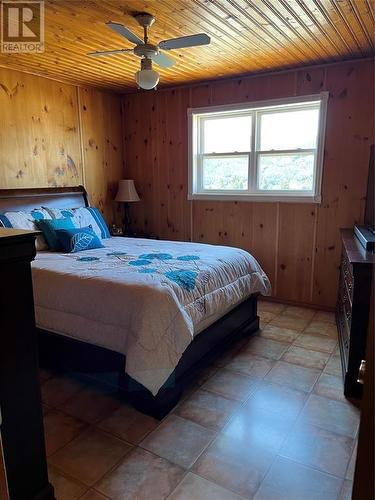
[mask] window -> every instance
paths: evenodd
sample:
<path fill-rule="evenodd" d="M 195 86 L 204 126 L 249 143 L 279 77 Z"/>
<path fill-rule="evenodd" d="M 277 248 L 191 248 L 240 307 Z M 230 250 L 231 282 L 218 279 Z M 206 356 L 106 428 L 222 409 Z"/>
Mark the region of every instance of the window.
<path fill-rule="evenodd" d="M 307 201 L 320 202 L 320 191 L 323 156 L 325 122 L 328 93 L 289 99 L 258 102 L 253 105 L 245 104 L 193 109 L 188 109 L 189 129 L 189 199 L 202 199 L 274 201 Z"/>

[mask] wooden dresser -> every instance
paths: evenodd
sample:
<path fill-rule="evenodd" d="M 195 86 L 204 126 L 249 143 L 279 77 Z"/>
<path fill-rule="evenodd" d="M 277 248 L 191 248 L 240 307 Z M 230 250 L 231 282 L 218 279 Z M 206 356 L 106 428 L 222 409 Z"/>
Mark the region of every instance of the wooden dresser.
<path fill-rule="evenodd" d="M 37 352 L 37 342 L 35 325 L 32 280 L 30 263 L 35 257 L 35 242 L 36 232 L 0 228 L 0 331 L 1 335 L 0 356 L 0 407 L 1 411 L 0 426 L 1 440 L 3 456 L 0 465 L 5 471 L 7 485 L 4 484 L 4 470 L 0 471 L 1 476 L 2 500 L 8 496 L 10 500 L 54 500 L 54 490 L 48 480 L 39 379 Z"/>
<path fill-rule="evenodd" d="M 344 393 L 346 397 L 361 398 L 362 390 L 362 385 L 357 382 L 359 368 L 362 359 L 365 359 L 366 342 L 370 303 L 372 275 L 375 255 L 365 250 L 355 236 L 352 229 L 341 229 L 342 241 L 342 256 L 340 270 L 340 278 L 336 314 L 339 336 L 339 341 L 343 375 L 344 379 Z"/>

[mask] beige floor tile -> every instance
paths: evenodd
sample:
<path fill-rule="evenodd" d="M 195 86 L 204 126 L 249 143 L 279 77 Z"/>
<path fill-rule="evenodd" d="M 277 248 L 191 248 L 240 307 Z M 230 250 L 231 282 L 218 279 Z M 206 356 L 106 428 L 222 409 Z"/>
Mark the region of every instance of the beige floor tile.
<path fill-rule="evenodd" d="M 343 485 L 340 496 L 340 500 L 352 500 L 352 496 L 353 482 L 352 480 L 345 479 Z"/>
<path fill-rule="evenodd" d="M 75 481 L 66 477 L 60 473 L 52 467 L 49 467 L 48 472 L 50 483 L 54 486 L 55 496 L 56 500 L 75 500 L 79 498 L 84 494 L 88 487 L 82 485 Z"/>
<path fill-rule="evenodd" d="M 184 478 L 173 493 L 168 498 L 168 500 L 241 500 L 242 498 L 216 484 L 201 477 L 189 472 Z"/>
<path fill-rule="evenodd" d="M 345 479 L 353 480 L 354 476 L 356 461 L 357 455 L 357 451 L 358 443 L 357 441 L 354 447 L 353 446 L 353 451 L 351 457 L 345 477 L 347 478 Z"/>
<path fill-rule="evenodd" d="M 260 337 L 275 340 L 281 342 L 290 343 L 294 341 L 298 337 L 299 333 L 294 330 L 292 330 L 285 328 L 281 328 L 271 324 L 263 327 L 260 333 Z"/>
<path fill-rule="evenodd" d="M 294 341 L 293 345 L 307 349 L 315 350 L 321 352 L 325 352 L 331 354 L 336 346 L 336 340 L 331 338 L 327 336 L 317 335 L 311 335 L 304 332 Z"/>
<path fill-rule="evenodd" d="M 47 457 L 64 446 L 76 437 L 88 426 L 82 421 L 56 410 L 50 410 L 44 418 L 44 426 Z"/>
<path fill-rule="evenodd" d="M 306 392 L 310 392 L 314 386 L 321 372 L 320 370 L 305 367 L 282 361 L 278 361 L 276 364 L 266 376 L 265 380 Z"/>
<path fill-rule="evenodd" d="M 285 310 L 286 306 L 283 304 L 275 302 L 260 300 L 258 302 L 258 312 L 265 312 L 272 313 L 276 315 L 281 313 Z"/>
<path fill-rule="evenodd" d="M 279 411 L 269 411 L 268 408 L 262 408 L 253 401 L 249 400 L 246 404 L 237 411 L 234 416 L 221 432 L 219 436 L 223 436 L 232 440 L 241 442 L 246 447 L 251 449 L 264 450 L 276 454 L 279 450 L 286 437 L 292 429 L 295 422 L 295 417 L 290 417 Z"/>
<path fill-rule="evenodd" d="M 338 338 L 337 328 L 335 324 L 330 323 L 322 321 L 318 321 L 314 319 L 307 327 L 304 331 L 303 334 L 322 335 L 327 336 L 336 339 Z"/>
<path fill-rule="evenodd" d="M 315 314 L 315 310 L 308 308 L 292 306 L 287 306 L 283 313 L 284 316 L 288 316 L 292 318 L 302 319 L 304 320 L 311 321 Z"/>
<path fill-rule="evenodd" d="M 258 315 L 260 320 L 260 327 L 262 328 L 266 325 L 273 319 L 277 316 L 277 314 L 268 312 L 258 311 Z"/>
<path fill-rule="evenodd" d="M 57 377 L 54 377 L 46 381 L 41 387 L 42 401 L 48 405 L 52 407 L 57 407 L 64 404 L 71 397 L 78 392 L 83 389 L 84 385 L 83 383 L 70 377 L 66 376 L 61 376 Z"/>
<path fill-rule="evenodd" d="M 334 324 L 335 326 L 336 324 L 335 314 L 334 312 L 318 311 L 317 311 L 313 319 L 314 321 L 318 321 L 318 322 L 322 321 Z"/>
<path fill-rule="evenodd" d="M 281 328 L 285 328 L 301 332 L 308 326 L 309 320 L 301 318 L 292 317 L 284 314 L 275 317 L 269 324 L 280 327 Z"/>
<path fill-rule="evenodd" d="M 210 378 L 202 387 L 205 390 L 210 391 L 230 399 L 238 401 L 243 401 L 249 397 L 249 396 L 254 390 L 259 382 L 259 378 L 252 377 L 225 369 L 222 369 Z"/>
<path fill-rule="evenodd" d="M 109 433 L 119 437 L 128 442 L 133 444 L 137 444 L 148 434 L 157 427 L 160 423 L 159 421 L 147 415 L 141 413 L 132 407 L 124 404 L 116 410 L 108 417 L 99 423 L 98 427 Z"/>
<path fill-rule="evenodd" d="M 336 433 L 354 438 L 357 432 L 359 423 L 359 410 L 350 403 L 345 403 L 312 394 L 309 398 L 303 410 L 300 418 L 302 423 L 308 423 Z"/>
<path fill-rule="evenodd" d="M 247 351 L 243 351 L 238 353 L 226 367 L 229 370 L 245 374 L 246 375 L 259 378 L 263 378 L 270 370 L 274 366 L 275 362 L 274 360 L 268 359 L 260 356 L 254 355 Z"/>
<path fill-rule="evenodd" d="M 117 397 L 95 385 L 88 386 L 72 378 L 41 373 L 47 448 L 58 500 L 125 500 L 183 499 L 188 500 L 235 500 L 254 498 L 266 500 L 330 500 L 335 499 L 348 500 L 355 461 L 352 457 L 353 439 L 358 430 L 358 410 L 342 398 L 341 364 L 337 353 L 336 328 L 333 314 L 268 302 L 259 301 L 262 332 L 235 345 L 205 370 L 172 413 L 161 423 L 120 402 Z M 95 423 L 100 429 L 87 429 L 87 423 Z M 126 443 L 141 444 L 137 449 Z M 194 470 L 185 475 L 185 469 L 190 467 Z"/>
<path fill-rule="evenodd" d="M 177 485 L 182 478 L 185 472 L 183 468 L 149 452 L 138 448 L 136 448 L 126 456 L 122 462 L 112 471 L 103 478 L 95 488 L 102 493 L 114 500 L 164 500 Z"/>
<path fill-rule="evenodd" d="M 63 411 L 89 423 L 94 424 L 104 419 L 116 410 L 121 405 L 119 398 L 117 389 L 107 386 L 103 386 L 98 384 L 88 386 L 74 395 L 62 404 L 57 406 Z"/>
<path fill-rule="evenodd" d="M 194 381 L 196 385 L 201 386 L 213 375 L 219 370 L 219 366 L 218 365 L 210 364 L 199 373 L 197 377 Z"/>
<path fill-rule="evenodd" d="M 318 427 L 311 425 L 298 425 L 296 429 L 288 437 L 279 454 L 295 461 L 333 475 L 344 478 L 352 450 L 353 446 L 353 439 L 347 436 L 339 435 Z"/>
<path fill-rule="evenodd" d="M 154 431 L 141 442 L 140 446 L 172 462 L 185 468 L 189 468 L 213 439 L 215 434 L 213 431 L 191 421 L 172 414 L 167 417 L 155 431 Z"/>
<path fill-rule="evenodd" d="M 297 463 L 283 457 L 279 457 L 274 463 L 254 498 L 256 500 L 339 500 L 342 484 L 342 480 L 333 476 L 321 472 Z"/>
<path fill-rule="evenodd" d="M 259 385 L 254 393 L 244 405 L 245 408 L 258 408 L 266 410 L 270 412 L 275 412 L 280 413 L 283 417 L 292 419 L 297 418 L 303 407 L 307 398 L 307 393 L 283 386 L 264 380 Z"/>
<path fill-rule="evenodd" d="M 336 356 L 340 357 L 341 353 L 340 355 L 340 347 L 338 343 L 332 354 L 335 356 Z"/>
<path fill-rule="evenodd" d="M 230 363 L 234 356 L 238 353 L 240 349 L 237 345 L 236 348 L 233 348 L 229 351 L 220 355 L 213 363 L 213 367 L 219 368 L 223 368 L 224 367 L 229 363 Z"/>
<path fill-rule="evenodd" d="M 329 358 L 329 354 L 321 352 L 310 350 L 305 349 L 297 346 L 292 345 L 282 357 L 282 360 L 291 363 L 295 364 L 309 368 L 313 368 L 318 370 L 322 370 L 325 366 Z"/>
<path fill-rule="evenodd" d="M 344 395 L 344 391 L 343 382 L 342 376 L 331 375 L 327 373 L 322 373 L 314 388 L 313 393 L 332 399 L 345 402 L 347 401 Z"/>
<path fill-rule="evenodd" d="M 176 409 L 175 413 L 184 418 L 195 422 L 205 427 L 217 430 L 221 429 L 229 418 L 238 407 L 238 403 L 234 401 L 204 390 L 198 390 Z"/>
<path fill-rule="evenodd" d="M 82 434 L 77 438 L 49 458 L 51 464 L 67 474 L 79 480 L 90 487 L 97 481 L 117 463 L 131 448 L 131 446 L 117 439 L 97 430 L 90 429 Z"/>
<path fill-rule="evenodd" d="M 334 355 L 332 356 L 331 356 L 325 367 L 324 372 L 325 373 L 342 377 L 342 369 L 341 360 L 340 356 Z"/>
<path fill-rule="evenodd" d="M 258 488 L 267 470 L 270 466 L 275 456 L 275 453 L 264 448 L 259 449 L 255 447 L 250 447 L 243 442 L 220 435 L 216 441 L 204 452 L 195 465 L 193 469 L 198 475 L 240 495 L 247 498 L 251 498 Z"/>
<path fill-rule="evenodd" d="M 80 500 L 106 500 L 109 498 L 105 496 L 98 492 L 93 489 L 91 489 L 81 497 Z"/>
<path fill-rule="evenodd" d="M 254 336 L 249 342 L 246 348 L 246 351 L 256 355 L 262 356 L 271 359 L 278 360 L 287 349 L 288 348 L 288 344 L 283 343 L 268 339 L 259 337 L 260 336 Z"/>

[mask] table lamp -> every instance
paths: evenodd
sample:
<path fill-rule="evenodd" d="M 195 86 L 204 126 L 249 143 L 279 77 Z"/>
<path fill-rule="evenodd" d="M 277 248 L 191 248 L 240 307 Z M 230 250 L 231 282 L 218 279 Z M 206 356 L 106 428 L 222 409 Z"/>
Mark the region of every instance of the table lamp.
<path fill-rule="evenodd" d="M 134 180 L 124 179 L 126 180 L 120 180 L 119 182 L 117 194 L 115 198 L 115 201 L 124 203 L 124 235 L 130 234 L 130 230 L 129 203 L 132 202 L 141 201 L 134 185 Z"/>

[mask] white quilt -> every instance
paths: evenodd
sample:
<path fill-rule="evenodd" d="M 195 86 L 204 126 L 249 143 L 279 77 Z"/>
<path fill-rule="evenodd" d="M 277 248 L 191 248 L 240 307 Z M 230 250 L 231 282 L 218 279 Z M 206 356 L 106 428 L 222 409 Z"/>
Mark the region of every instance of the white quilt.
<path fill-rule="evenodd" d="M 245 251 L 235 248 L 202 244 L 117 237 L 103 240 L 104 248 L 71 254 L 39 252 L 32 266 L 36 319 L 38 327 L 104 347 L 126 355 L 126 372 L 155 395 L 177 365 L 181 356 L 196 334 L 253 293 L 269 294 L 271 288 L 268 278 L 254 258 Z"/>

